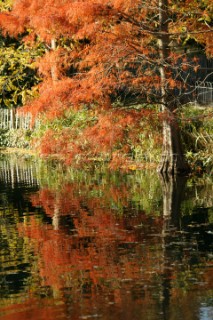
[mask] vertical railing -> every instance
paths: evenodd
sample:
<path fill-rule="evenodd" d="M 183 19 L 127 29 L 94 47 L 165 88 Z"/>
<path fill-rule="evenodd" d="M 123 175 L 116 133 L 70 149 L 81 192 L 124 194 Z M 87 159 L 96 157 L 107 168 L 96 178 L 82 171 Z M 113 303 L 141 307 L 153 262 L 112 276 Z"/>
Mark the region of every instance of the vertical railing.
<path fill-rule="evenodd" d="M 25 113 L 17 111 L 14 109 L 0 109 L 0 129 L 21 129 L 25 130 L 32 129 L 32 117 L 31 113 Z"/>
<path fill-rule="evenodd" d="M 208 105 L 213 105 L 213 83 L 209 82 L 202 82 L 198 81 L 197 83 L 196 81 L 196 100 L 199 104 Z"/>

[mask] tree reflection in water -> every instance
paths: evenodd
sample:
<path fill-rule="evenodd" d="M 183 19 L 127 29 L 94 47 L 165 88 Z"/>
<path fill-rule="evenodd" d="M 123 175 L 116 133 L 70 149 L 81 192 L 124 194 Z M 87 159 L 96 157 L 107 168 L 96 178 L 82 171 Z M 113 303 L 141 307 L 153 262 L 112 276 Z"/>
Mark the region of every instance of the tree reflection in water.
<path fill-rule="evenodd" d="M 183 179 L 165 179 L 161 181 L 162 185 L 163 204 L 158 180 L 154 177 L 137 173 L 114 176 L 108 173 L 91 174 L 85 173 L 79 177 L 60 175 L 52 177 L 51 171 L 45 181 L 41 182 L 41 189 L 30 197 L 35 212 L 29 212 L 18 224 L 18 237 L 25 239 L 26 247 L 32 249 L 35 257 L 31 269 L 31 276 L 24 286 L 25 298 L 14 305 L 5 303 L 0 312 L 4 319 L 22 319 L 91 319 L 89 318 L 134 320 L 145 319 L 194 319 L 198 317 L 200 304 L 209 302 L 212 291 L 212 264 L 209 253 L 212 247 L 210 243 L 204 246 L 205 237 L 199 238 L 197 232 L 200 225 L 185 221 L 195 215 L 183 215 L 189 208 L 186 198 L 192 190 L 187 185 L 187 181 Z M 210 227 L 209 216 L 207 216 L 205 227 Z M 190 206 L 192 212 L 192 200 Z"/>

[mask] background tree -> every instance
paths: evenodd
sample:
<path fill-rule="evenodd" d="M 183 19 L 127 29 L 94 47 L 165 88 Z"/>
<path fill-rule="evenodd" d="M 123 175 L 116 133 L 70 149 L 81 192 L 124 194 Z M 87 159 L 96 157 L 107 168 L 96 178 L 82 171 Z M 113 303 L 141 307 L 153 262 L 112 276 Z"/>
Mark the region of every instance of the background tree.
<path fill-rule="evenodd" d="M 20 35 L 16 38 L 1 33 L 0 36 L 0 100 L 2 108 L 11 108 L 15 106 L 20 106 L 26 103 L 27 99 L 34 97 L 39 93 L 36 87 L 32 90 L 30 89 L 34 86 L 39 82 L 34 63 L 35 62 L 35 58 L 42 54 L 43 50 L 41 43 L 36 43 L 34 47 L 29 48 L 27 45 L 22 42 L 23 35 Z M 0 11 L 5 12 L 11 9 L 13 1 L 9 0 L 4 1 L 0 1 Z"/>
<path fill-rule="evenodd" d="M 36 73 L 36 69 L 34 63 L 35 57 L 39 56 L 43 52 L 42 46 L 38 44 L 33 50 L 29 48 L 18 40 L 7 37 L 1 36 L 0 39 L 0 100 L 2 108 L 10 108 L 23 105 L 29 99 L 35 98 L 39 94 L 36 85 L 40 81 L 38 76 Z"/>
<path fill-rule="evenodd" d="M 0 27 L 11 34 L 17 35 L 27 29 L 31 30 L 31 39 L 39 36 L 49 48 L 43 58 L 38 60 L 39 73 L 43 75 L 43 82 L 40 87 L 40 97 L 29 106 L 34 113 L 45 112 L 47 116 L 55 117 L 64 113 L 67 109 L 96 106 L 99 113 L 104 109 L 110 109 L 114 112 L 115 101 L 125 109 L 132 110 L 137 105 L 139 110 L 138 114 L 134 114 L 134 119 L 142 117 L 141 110 L 153 104 L 159 105 L 163 122 L 163 156 L 160 171 L 174 173 L 187 171 L 188 167 L 185 161 L 178 127 L 177 108 L 191 99 L 190 93 L 194 92 L 194 82 L 187 79 L 196 78 L 195 71 L 199 69 L 198 48 L 202 48 L 202 52 L 212 56 L 212 6 L 211 1 L 205 0 L 201 1 L 195 0 L 178 1 L 170 0 L 144 0 L 126 1 L 121 0 L 71 1 L 66 0 L 62 3 L 56 0 L 40 0 L 34 1 L 23 0 L 15 1 L 10 13 L 0 14 Z M 193 43 L 196 52 L 192 54 L 189 43 Z M 124 121 L 128 118 L 124 112 Z M 116 119 L 112 120 L 112 128 Z"/>

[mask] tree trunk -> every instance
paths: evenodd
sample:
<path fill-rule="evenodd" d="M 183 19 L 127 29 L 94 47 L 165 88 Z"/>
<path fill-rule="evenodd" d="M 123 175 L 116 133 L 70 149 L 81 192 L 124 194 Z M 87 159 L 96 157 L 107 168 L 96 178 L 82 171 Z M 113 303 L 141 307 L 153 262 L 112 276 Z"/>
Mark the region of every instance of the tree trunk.
<path fill-rule="evenodd" d="M 189 172 L 189 168 L 185 160 L 180 136 L 180 132 L 176 116 L 173 111 L 176 107 L 174 101 L 172 104 L 170 101 L 170 95 L 167 88 L 168 84 L 167 74 L 169 74 L 169 58 L 170 54 L 169 43 L 170 42 L 169 35 L 169 30 L 168 26 L 169 20 L 168 4 L 168 0 L 159 0 L 158 4 L 159 8 L 159 35 L 158 40 L 160 60 L 160 65 L 159 69 L 161 82 L 161 102 L 162 110 L 165 114 L 165 117 L 163 121 L 163 142 L 162 159 L 158 171 L 162 173 L 177 174 Z"/>
<path fill-rule="evenodd" d="M 55 81 L 57 80 L 57 71 L 56 64 L 54 63 L 51 68 L 51 72 L 52 80 Z M 54 51 L 56 50 L 56 41 L 57 40 L 53 39 L 51 41 L 51 50 Z"/>
<path fill-rule="evenodd" d="M 158 169 L 159 172 L 165 174 L 165 173 L 174 175 L 177 174 L 183 174 L 189 172 L 189 167 L 185 159 L 180 135 L 180 131 L 178 123 L 174 115 L 173 118 L 167 119 L 163 121 L 163 142 L 162 157 L 161 162 Z"/>

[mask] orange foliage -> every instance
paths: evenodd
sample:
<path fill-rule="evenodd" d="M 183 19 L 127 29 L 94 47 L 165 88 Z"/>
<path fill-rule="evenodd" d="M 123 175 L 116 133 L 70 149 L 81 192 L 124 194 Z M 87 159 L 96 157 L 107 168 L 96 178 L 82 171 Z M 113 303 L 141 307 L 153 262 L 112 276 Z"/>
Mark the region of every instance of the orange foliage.
<path fill-rule="evenodd" d="M 17 35 L 20 33 L 22 33 L 24 30 L 24 25 L 20 24 L 20 23 L 17 18 L 13 16 L 6 13 L 1 13 L 0 16 L 0 27 L 3 31 L 3 34 L 7 34 L 7 32 L 16 36 Z"/>
<path fill-rule="evenodd" d="M 79 133 L 79 129 L 74 127 L 61 130 L 55 130 L 51 129 L 47 130 L 39 142 L 39 147 L 43 155 L 57 155 L 68 164 L 72 163 L 76 165 L 76 162 L 89 160 L 95 157 L 106 157 L 107 160 L 111 160 L 111 167 L 114 167 L 117 162 L 124 165 L 128 163 L 129 160 L 128 155 L 130 152 L 130 143 L 137 143 L 139 135 L 144 129 L 140 119 L 149 118 L 154 128 L 154 121 L 155 115 L 150 110 L 134 111 L 119 111 L 109 112 L 104 110 L 99 114 L 96 113 L 96 121 L 89 125 Z M 123 156 L 120 154 L 126 154 L 127 156 Z M 34 142 L 37 144 L 38 140 Z"/>
<path fill-rule="evenodd" d="M 123 101 L 141 103 L 157 103 L 161 101 L 160 87 L 159 66 L 166 65 L 166 82 L 165 86 L 168 90 L 185 86 L 184 82 L 177 79 L 181 71 L 196 70 L 198 66 L 195 61 L 189 63 L 183 51 L 178 55 L 175 45 L 170 47 L 166 61 L 160 61 L 159 48 L 156 44 L 158 39 L 158 24 L 156 13 L 159 9 L 155 0 L 147 1 L 102 0 L 88 1 L 64 0 L 61 4 L 60 0 L 15 0 L 11 12 L 0 14 L 0 27 L 6 32 L 15 35 L 26 30 L 31 30 L 31 40 L 33 35 L 44 41 L 47 48 L 46 54 L 37 61 L 38 70 L 44 79 L 39 88 L 40 97 L 29 103 L 24 109 L 32 112 L 34 117 L 43 112 L 47 118 L 52 119 L 63 115 L 66 109 L 96 106 L 102 109 L 111 108 L 112 112 L 111 117 L 103 115 L 93 127 L 85 130 L 86 144 L 80 138 L 78 145 L 68 142 L 61 145 L 62 152 L 72 158 L 75 152 L 90 147 L 92 153 L 96 153 L 95 149 L 102 151 L 112 150 L 123 139 L 128 123 L 128 117 L 124 116 L 123 121 L 111 105 L 117 99 Z M 208 16 L 209 8 L 203 9 L 197 0 L 184 2 L 184 6 L 179 6 L 169 1 L 169 10 L 171 10 L 171 18 L 168 27 L 176 44 L 185 36 L 181 30 L 186 29 L 188 34 L 192 33 L 193 37 L 205 46 L 208 54 L 212 54 L 212 36 L 207 24 L 201 20 Z M 44 140 L 50 138 L 50 132 L 47 132 L 41 144 L 43 153 L 57 152 L 63 139 L 55 136 L 56 147 L 44 145 Z M 51 47 L 51 41 L 55 40 L 56 47 Z M 63 138 L 68 137 L 68 132 L 62 134 Z M 177 62 L 180 69 L 177 73 Z"/>
<path fill-rule="evenodd" d="M 55 301 L 63 301 L 62 308 L 66 302 L 66 296 L 75 296 L 75 300 L 71 300 L 72 312 L 78 312 L 79 304 L 91 311 L 91 304 L 95 301 L 104 308 L 106 301 L 112 301 L 118 307 L 123 308 L 129 300 L 128 309 L 135 309 L 139 303 L 141 308 L 147 311 L 147 307 L 156 301 L 156 286 L 160 290 L 166 286 L 161 282 L 166 278 L 171 284 L 168 288 L 171 303 L 176 304 L 176 300 L 181 301 L 181 305 L 189 302 L 185 297 L 185 289 L 181 285 L 182 277 L 191 271 L 190 255 L 188 250 L 183 250 L 180 256 L 173 256 L 171 247 L 171 236 L 174 240 L 173 230 L 165 236 L 165 231 L 162 218 L 147 215 L 141 210 L 132 209 L 128 199 L 128 187 L 123 183 L 116 185 L 99 186 L 95 184 L 91 186 L 91 196 L 88 192 L 88 187 L 85 182 L 80 184 L 72 183 L 62 185 L 60 189 L 42 189 L 33 197 L 32 202 L 34 206 L 42 206 L 48 216 L 52 218 L 52 222 L 48 224 L 42 223 L 38 216 L 31 216 L 19 225 L 20 236 L 28 237 L 28 243 L 32 245 L 37 258 L 41 286 L 48 287 L 58 295 Z M 193 288 L 198 285 L 200 290 L 207 290 L 201 285 L 205 280 L 211 286 L 211 278 L 210 268 L 197 273 L 200 280 L 193 284 L 190 279 L 185 282 L 190 295 L 194 292 Z M 112 209 L 112 200 L 124 207 L 126 214 L 118 215 L 116 209 Z M 26 317 L 34 313 L 34 308 L 29 312 L 29 303 L 27 299 L 19 306 L 25 306 Z M 134 293 L 138 284 L 140 292 L 137 297 L 130 295 L 122 294 L 127 292 Z M 64 215 L 72 221 L 72 226 L 67 226 L 63 221 Z M 46 310 L 47 316 L 51 316 L 53 301 Z M 89 285 L 89 293 L 83 294 L 82 288 Z M 96 190 L 104 193 L 103 197 L 95 196 Z M 41 304 L 38 315 L 42 316 L 43 309 Z M 37 301 L 30 296 L 30 300 L 35 306 Z M 157 304 L 161 300 L 162 294 L 157 299 Z M 168 264 L 171 259 L 175 259 L 171 265 Z M 187 262 L 184 268 L 184 258 Z M 42 302 L 47 303 L 47 298 Z M 143 295 L 140 291 L 143 287 Z M 81 318 L 78 313 L 77 319 Z"/>
<path fill-rule="evenodd" d="M 157 9 L 155 1 L 151 1 L 153 5 L 141 5 L 140 1 L 133 1 L 114 0 L 109 3 L 107 0 L 85 1 L 64 0 L 63 4 L 57 0 L 36 0 L 32 1 L 26 0 L 15 1 L 11 13 L 1 13 L 0 18 L 1 27 L 6 31 L 12 34 L 21 33 L 25 28 L 31 29 L 33 34 L 36 34 L 50 45 L 52 39 L 58 40 L 64 37 L 72 42 L 64 50 L 57 47 L 56 51 L 47 52 L 45 56 L 38 61 L 39 71 L 43 74 L 46 85 L 42 86 L 40 91 L 41 99 L 30 107 L 46 112 L 46 98 L 57 97 L 67 108 L 71 105 L 87 104 L 96 101 L 105 103 L 105 97 L 126 85 L 133 91 L 147 94 L 154 87 L 159 85 L 159 80 L 157 76 L 158 58 L 152 58 L 159 53 L 153 45 L 153 32 L 156 27 L 155 19 L 151 19 L 150 15 L 154 14 Z M 188 28 L 195 28 L 202 31 L 208 28 L 196 19 L 190 17 L 186 22 Z M 52 67 L 56 72 L 57 80 L 61 80 L 52 89 L 51 94 L 48 89 Z M 184 9 L 175 8 L 177 16 L 183 24 L 181 17 L 187 9 L 194 10 L 188 1 Z M 70 75 L 66 80 L 66 70 L 72 66 L 76 71 L 70 76 L 74 80 L 69 82 Z M 178 29 L 179 19 L 171 22 L 171 32 Z M 175 79 L 168 79 L 173 88 L 175 84 Z M 171 64 L 174 63 L 174 53 L 171 51 Z M 207 14 L 201 10 L 196 14 L 202 16 Z M 66 81 L 68 81 L 70 94 L 67 94 Z M 207 33 L 206 46 L 210 39 Z M 50 107 L 57 109 L 58 105 Z M 198 31 L 198 37 L 202 35 Z"/>
<path fill-rule="evenodd" d="M 19 228 L 20 232 L 34 241 L 35 252 L 39 255 L 39 270 L 45 286 L 51 286 L 58 289 L 68 286 L 70 274 L 73 282 L 80 271 L 91 282 L 94 287 L 97 285 L 104 290 L 105 284 L 100 280 L 110 281 L 113 279 L 139 279 L 141 275 L 140 266 L 137 261 L 137 257 L 133 257 L 130 262 L 126 257 L 126 255 L 118 257 L 118 247 L 119 243 L 126 244 L 134 247 L 137 246 L 138 241 L 141 242 L 144 236 L 140 231 L 135 230 L 133 226 L 143 223 L 145 226 L 149 219 L 143 212 L 139 212 L 127 221 L 124 216 L 116 216 L 113 209 L 110 209 L 107 202 L 111 203 L 113 198 L 117 204 L 119 202 L 128 207 L 128 191 L 123 184 L 117 188 L 114 187 L 108 190 L 100 205 L 100 198 L 95 196 L 85 199 L 83 192 L 85 186 L 81 186 L 82 195 L 79 195 L 76 189 L 76 184 L 67 184 L 59 191 L 44 189 L 31 199 L 34 206 L 43 206 L 47 215 L 52 218 L 52 225 L 42 225 L 35 217 L 31 217 L 30 224 L 20 224 Z M 60 225 L 60 220 L 64 215 L 72 218 L 73 224 L 72 235 L 67 236 L 67 230 Z M 148 252 L 143 251 L 143 265 L 150 265 L 150 268 L 155 268 L 155 264 Z M 156 218 L 152 223 L 151 229 L 159 233 L 161 226 L 161 219 Z M 94 185 L 94 189 L 101 187 Z M 146 277 L 151 277 L 147 272 Z M 118 295 L 117 290 L 114 295 Z"/>

